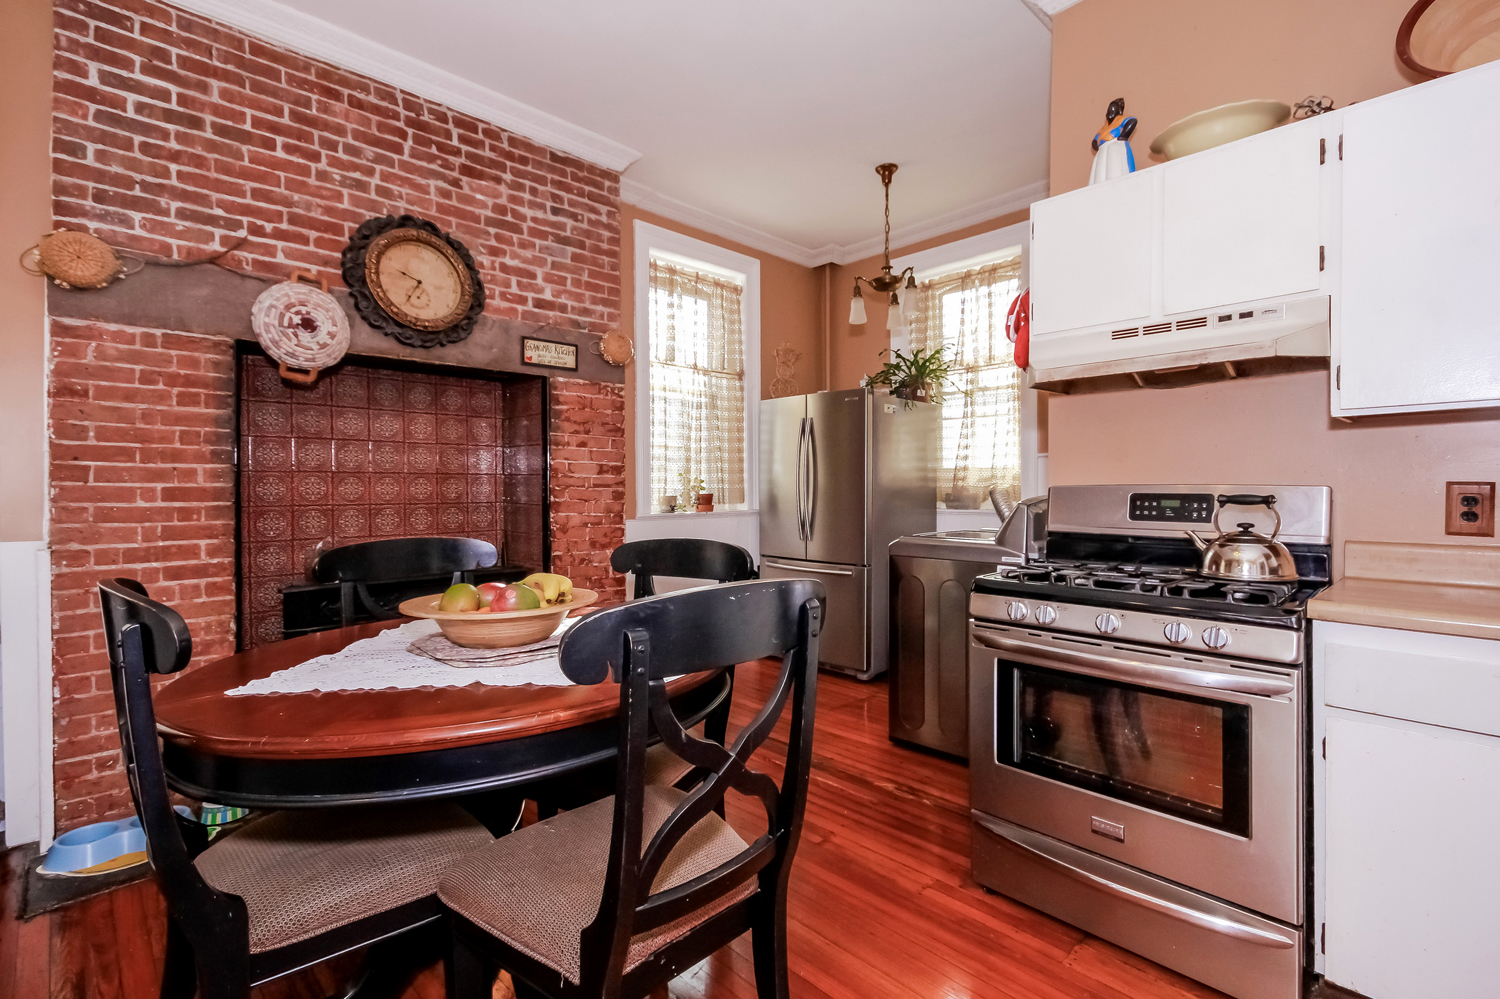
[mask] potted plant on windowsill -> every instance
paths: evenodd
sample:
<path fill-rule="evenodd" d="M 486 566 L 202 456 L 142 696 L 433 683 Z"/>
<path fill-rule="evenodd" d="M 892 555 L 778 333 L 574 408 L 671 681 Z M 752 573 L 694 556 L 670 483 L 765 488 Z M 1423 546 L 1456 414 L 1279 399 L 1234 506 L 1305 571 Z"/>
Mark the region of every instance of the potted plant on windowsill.
<path fill-rule="evenodd" d="M 683 511 L 692 510 L 698 512 L 713 512 L 714 493 L 705 492 L 705 481 L 699 476 L 694 476 L 682 471 L 679 475 L 679 479 L 682 485 L 680 494 L 683 498 L 680 507 Z"/>
<path fill-rule="evenodd" d="M 886 387 L 896 397 L 911 402 L 941 402 L 943 390 L 950 373 L 950 364 L 940 347 L 929 351 L 918 347 L 909 355 L 899 349 L 881 352 L 890 356 L 879 371 L 866 377 L 865 387 Z"/>

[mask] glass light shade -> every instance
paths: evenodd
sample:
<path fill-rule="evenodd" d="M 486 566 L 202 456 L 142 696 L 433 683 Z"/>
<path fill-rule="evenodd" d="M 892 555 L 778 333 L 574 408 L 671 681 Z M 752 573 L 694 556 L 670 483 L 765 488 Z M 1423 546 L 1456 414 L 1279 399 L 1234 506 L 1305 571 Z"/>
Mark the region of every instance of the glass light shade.
<path fill-rule="evenodd" d="M 913 276 L 909 275 L 906 283 L 902 289 L 900 300 L 900 309 L 903 320 L 908 322 L 915 316 L 917 309 L 918 290 Z"/>
<path fill-rule="evenodd" d="M 906 326 L 906 318 L 905 311 L 897 294 L 892 291 L 890 298 L 887 314 L 887 330 L 894 332 L 905 330 Z"/>
<path fill-rule="evenodd" d="M 867 322 L 867 318 L 864 300 L 857 286 L 851 299 L 849 317 L 850 325 L 862 325 Z"/>

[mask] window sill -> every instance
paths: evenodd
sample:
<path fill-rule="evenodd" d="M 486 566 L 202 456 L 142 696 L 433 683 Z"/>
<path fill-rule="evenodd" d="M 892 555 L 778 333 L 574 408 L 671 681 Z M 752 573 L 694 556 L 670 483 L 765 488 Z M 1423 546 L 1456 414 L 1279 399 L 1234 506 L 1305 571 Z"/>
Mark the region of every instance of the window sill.
<path fill-rule="evenodd" d="M 631 520 L 647 520 L 651 521 L 675 519 L 694 518 L 758 518 L 758 510 L 717 510 L 709 512 L 697 512 L 659 513 L 639 514 Z"/>

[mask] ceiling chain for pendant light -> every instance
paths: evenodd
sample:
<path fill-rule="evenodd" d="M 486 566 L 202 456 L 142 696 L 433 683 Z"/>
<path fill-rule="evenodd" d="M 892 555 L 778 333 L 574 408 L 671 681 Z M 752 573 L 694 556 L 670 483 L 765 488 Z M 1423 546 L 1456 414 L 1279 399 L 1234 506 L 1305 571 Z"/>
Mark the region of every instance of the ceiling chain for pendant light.
<path fill-rule="evenodd" d="M 875 168 L 882 181 L 885 199 L 884 244 L 883 264 L 880 274 L 873 279 L 856 276 L 850 306 L 849 323 L 860 326 L 868 321 L 860 284 L 861 280 L 879 295 L 888 297 L 887 329 L 892 330 L 903 328 L 916 313 L 916 288 L 913 267 L 908 267 L 899 274 L 893 274 L 890 258 L 890 183 L 899 166 L 893 163 L 884 163 Z"/>

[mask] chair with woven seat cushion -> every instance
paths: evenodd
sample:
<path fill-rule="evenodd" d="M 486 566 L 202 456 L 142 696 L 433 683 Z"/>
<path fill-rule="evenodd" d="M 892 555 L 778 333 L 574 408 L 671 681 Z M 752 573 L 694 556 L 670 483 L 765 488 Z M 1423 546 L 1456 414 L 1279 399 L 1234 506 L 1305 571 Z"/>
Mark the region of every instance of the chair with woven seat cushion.
<path fill-rule="evenodd" d="M 455 804 L 441 802 L 266 814 L 207 844 L 201 826 L 176 814 L 170 802 L 151 698 L 151 676 L 181 671 L 191 658 L 191 637 L 181 615 L 150 597 L 134 579 L 113 579 L 99 585 L 121 743 L 131 790 L 146 838 L 149 859 L 168 905 L 167 957 L 162 987 L 163 999 L 247 999 L 252 986 L 394 935 L 435 926 L 444 915 L 434 891 L 441 875 L 454 861 L 494 841 L 486 829 Z"/>
<path fill-rule="evenodd" d="M 561 668 L 576 683 L 594 684 L 613 678 L 620 684 L 620 735 L 617 754 L 617 794 L 516 831 L 455 864 L 440 882 L 439 897 L 453 912 L 450 999 L 486 999 L 498 967 L 508 969 L 520 995 L 537 992 L 560 999 L 643 997 L 746 931 L 751 931 L 758 995 L 787 999 L 786 905 L 788 877 L 800 834 L 809 776 L 823 587 L 812 579 L 745 582 L 683 591 L 592 614 L 566 634 L 560 649 Z M 783 660 L 767 700 L 729 747 L 688 735 L 669 707 L 666 679 L 772 656 Z M 646 750 L 653 733 L 705 775 L 688 789 L 645 783 Z M 730 788 L 761 804 L 766 831 L 747 843 L 715 810 Z M 750 759 L 789 708 L 791 717 L 780 781 L 750 768 Z"/>
<path fill-rule="evenodd" d="M 639 599 L 655 596 L 657 576 L 712 580 L 722 584 L 757 579 L 758 575 L 752 554 L 742 547 L 714 540 L 687 538 L 669 538 L 638 541 L 621 545 L 611 553 L 611 567 L 616 572 L 633 574 L 633 597 Z M 647 768 L 649 782 L 675 785 L 689 775 L 693 768 L 670 751 L 665 745 L 658 744 L 648 749 Z M 731 670 L 731 697 L 727 697 L 701 730 L 709 738 L 722 744 L 732 698 L 732 674 Z"/>
<path fill-rule="evenodd" d="M 311 574 L 318 583 L 339 583 L 341 624 L 346 627 L 366 615 L 378 620 L 396 619 L 402 615 L 378 602 L 369 591 L 369 584 L 409 579 L 415 577 L 452 575 L 452 582 L 472 582 L 472 570 L 494 566 L 499 555 L 493 544 L 478 539 L 451 537 L 411 537 L 378 540 L 347 545 L 324 552 L 315 561 Z"/>

